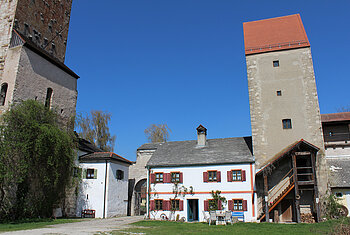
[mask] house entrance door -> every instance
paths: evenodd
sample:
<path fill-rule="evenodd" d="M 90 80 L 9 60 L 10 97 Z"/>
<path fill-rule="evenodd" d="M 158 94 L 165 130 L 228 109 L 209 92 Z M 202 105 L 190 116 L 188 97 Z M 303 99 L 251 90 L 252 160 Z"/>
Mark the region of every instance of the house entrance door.
<path fill-rule="evenodd" d="M 188 199 L 187 212 L 187 220 L 190 221 L 198 221 L 199 208 L 198 207 L 198 199 Z"/>

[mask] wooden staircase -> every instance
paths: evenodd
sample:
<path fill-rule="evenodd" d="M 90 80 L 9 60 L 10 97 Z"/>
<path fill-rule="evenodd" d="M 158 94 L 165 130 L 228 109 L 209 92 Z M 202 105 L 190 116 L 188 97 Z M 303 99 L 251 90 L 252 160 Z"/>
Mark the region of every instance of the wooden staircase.
<path fill-rule="evenodd" d="M 283 178 L 280 182 L 271 189 L 269 190 L 268 195 L 268 210 L 269 212 L 274 209 L 274 208 L 294 187 L 295 186 L 294 181 L 292 170 L 290 170 Z M 266 215 L 265 212 L 264 207 L 265 209 L 265 205 L 262 201 L 261 207 L 262 209 L 258 218 L 260 221 L 264 219 Z"/>

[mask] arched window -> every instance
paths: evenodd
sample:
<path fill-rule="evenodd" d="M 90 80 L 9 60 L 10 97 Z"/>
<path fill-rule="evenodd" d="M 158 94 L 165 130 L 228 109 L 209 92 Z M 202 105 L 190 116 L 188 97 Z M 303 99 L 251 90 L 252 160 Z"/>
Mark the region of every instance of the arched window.
<path fill-rule="evenodd" d="M 53 91 L 52 88 L 48 88 L 47 91 L 47 93 L 45 101 L 45 107 L 46 107 L 50 108 L 52 95 Z"/>
<path fill-rule="evenodd" d="M 5 103 L 6 96 L 8 87 L 8 84 L 7 83 L 3 83 L 1 87 L 0 98 L 0 104 L 2 107 Z"/>

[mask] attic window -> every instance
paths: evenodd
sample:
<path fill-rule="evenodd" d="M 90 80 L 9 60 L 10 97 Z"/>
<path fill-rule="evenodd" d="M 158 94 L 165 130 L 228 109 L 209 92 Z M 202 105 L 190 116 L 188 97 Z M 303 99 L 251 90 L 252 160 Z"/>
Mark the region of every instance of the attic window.
<path fill-rule="evenodd" d="M 95 169 L 87 169 L 86 172 L 86 179 L 94 179 L 95 177 Z"/>
<path fill-rule="evenodd" d="M 282 121 L 283 125 L 283 129 L 292 129 L 292 126 L 291 119 L 283 119 Z"/>
<path fill-rule="evenodd" d="M 124 178 L 124 171 L 120 170 L 117 170 L 116 172 L 116 176 L 117 180 L 123 180 Z"/>
<path fill-rule="evenodd" d="M 273 67 L 279 67 L 279 60 L 275 60 L 277 61 L 273 61 Z"/>

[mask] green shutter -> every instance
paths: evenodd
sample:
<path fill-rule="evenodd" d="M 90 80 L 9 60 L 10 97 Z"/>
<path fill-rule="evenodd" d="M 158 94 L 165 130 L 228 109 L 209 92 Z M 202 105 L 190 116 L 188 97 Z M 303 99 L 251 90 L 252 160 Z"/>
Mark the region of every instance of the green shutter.
<path fill-rule="evenodd" d="M 87 169 L 83 169 L 82 173 L 83 171 L 82 178 L 85 179 L 87 178 Z"/>
<path fill-rule="evenodd" d="M 94 179 L 97 179 L 97 169 L 94 169 Z"/>

